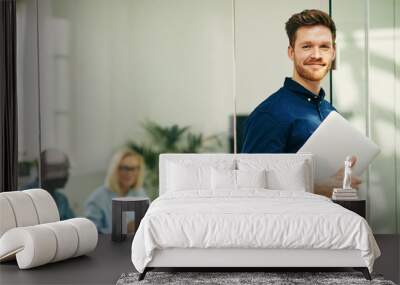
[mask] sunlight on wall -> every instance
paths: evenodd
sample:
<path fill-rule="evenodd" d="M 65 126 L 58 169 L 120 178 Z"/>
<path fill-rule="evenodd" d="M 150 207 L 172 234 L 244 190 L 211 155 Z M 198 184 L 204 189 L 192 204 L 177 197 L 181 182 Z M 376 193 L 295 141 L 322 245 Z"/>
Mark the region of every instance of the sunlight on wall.
<path fill-rule="evenodd" d="M 371 165 L 369 175 L 369 189 L 366 182 L 361 188 L 362 197 L 368 198 L 368 219 L 375 233 L 395 233 L 397 229 L 396 222 L 398 207 L 396 197 L 400 196 L 399 187 L 396 182 L 400 180 L 398 168 L 399 160 L 395 157 L 398 140 L 399 131 L 396 127 L 396 122 L 400 115 L 400 109 L 396 105 L 396 96 L 399 96 L 397 87 L 400 80 L 396 71 L 399 67 L 395 63 L 395 59 L 398 55 L 395 46 L 395 35 L 398 31 L 393 14 L 394 2 L 390 0 L 381 1 L 373 0 L 368 1 L 370 14 L 368 35 L 369 39 L 369 63 L 367 67 L 366 32 L 366 23 L 365 12 L 367 8 L 365 1 L 334 1 L 333 13 L 338 29 L 339 66 L 334 72 L 334 90 L 335 106 L 348 118 L 351 123 L 364 133 L 369 133 L 370 138 L 381 147 L 381 152 Z M 365 81 L 368 70 L 369 82 Z M 367 178 L 365 174 L 365 183 Z"/>

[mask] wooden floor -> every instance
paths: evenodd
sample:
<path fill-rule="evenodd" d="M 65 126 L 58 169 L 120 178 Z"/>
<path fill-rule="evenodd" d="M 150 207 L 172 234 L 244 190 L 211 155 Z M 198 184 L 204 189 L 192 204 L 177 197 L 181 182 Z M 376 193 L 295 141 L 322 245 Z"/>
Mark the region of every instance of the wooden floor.
<path fill-rule="evenodd" d="M 134 268 L 131 262 L 130 255 L 131 240 L 119 243 L 112 242 L 109 235 L 100 235 L 98 245 L 95 251 L 88 255 L 28 270 L 19 270 L 15 262 L 11 262 L 0 264 L 0 285 L 17 284 L 115 284 L 121 274 L 125 272 L 133 272 Z M 390 235 L 375 235 L 376 239 L 382 252 L 382 256 L 376 261 L 374 268 L 374 272 L 383 274 L 385 278 L 393 281 L 398 284 L 400 281 L 400 236 Z"/>

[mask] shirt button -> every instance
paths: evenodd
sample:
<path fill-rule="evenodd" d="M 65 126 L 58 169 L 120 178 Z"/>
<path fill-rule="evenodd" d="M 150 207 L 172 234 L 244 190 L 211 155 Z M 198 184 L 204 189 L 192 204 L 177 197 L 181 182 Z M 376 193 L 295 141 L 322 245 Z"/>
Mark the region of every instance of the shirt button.
<path fill-rule="evenodd" d="M 311 100 L 311 98 L 306 99 L 310 102 Z"/>

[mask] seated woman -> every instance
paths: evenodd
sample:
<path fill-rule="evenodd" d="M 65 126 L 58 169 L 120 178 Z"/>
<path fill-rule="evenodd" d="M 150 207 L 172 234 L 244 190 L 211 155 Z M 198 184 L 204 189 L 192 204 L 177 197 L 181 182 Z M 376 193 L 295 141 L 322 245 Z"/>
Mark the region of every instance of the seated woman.
<path fill-rule="evenodd" d="M 112 198 L 133 196 L 140 197 L 147 197 L 146 193 L 142 187 L 144 174 L 144 161 L 142 156 L 130 150 L 120 150 L 113 156 L 104 185 L 96 189 L 89 197 L 85 204 L 85 209 L 86 217 L 93 221 L 96 225 L 99 232 L 102 233 L 111 233 L 112 217 Z"/>

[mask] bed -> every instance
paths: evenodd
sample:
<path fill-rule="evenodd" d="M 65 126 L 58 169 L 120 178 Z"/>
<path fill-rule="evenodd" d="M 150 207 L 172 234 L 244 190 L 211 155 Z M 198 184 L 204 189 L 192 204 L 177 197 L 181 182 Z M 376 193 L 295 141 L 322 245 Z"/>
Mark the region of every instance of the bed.
<path fill-rule="evenodd" d="M 132 245 L 132 262 L 140 274 L 139 280 L 143 279 L 148 271 L 155 268 L 190 267 L 231 267 L 240 269 L 259 267 L 351 267 L 362 271 L 366 279 L 370 279 L 374 261 L 380 255 L 380 251 L 365 219 L 322 196 L 313 194 L 313 175 L 315 167 L 311 154 L 161 154 L 159 163 L 160 185 L 160 196 L 151 204 L 136 233 Z"/>

